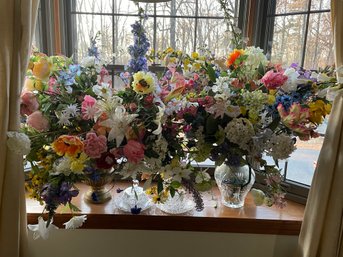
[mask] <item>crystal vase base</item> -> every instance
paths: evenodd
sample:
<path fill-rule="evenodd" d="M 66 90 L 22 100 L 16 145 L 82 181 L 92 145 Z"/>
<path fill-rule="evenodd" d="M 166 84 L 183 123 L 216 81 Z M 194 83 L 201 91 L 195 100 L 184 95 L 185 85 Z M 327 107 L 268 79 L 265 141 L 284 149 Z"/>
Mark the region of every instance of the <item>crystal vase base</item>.
<path fill-rule="evenodd" d="M 84 196 L 84 199 L 91 203 L 100 204 L 104 203 L 110 200 L 111 199 L 111 195 L 109 190 L 104 187 L 101 187 L 97 188 L 91 187 L 91 189 L 86 192 Z"/>
<path fill-rule="evenodd" d="M 245 197 L 242 197 L 241 187 L 233 188 L 235 187 L 229 187 L 231 188 L 221 190 L 222 195 L 221 200 L 222 200 L 222 204 L 230 208 L 240 208 L 244 206 L 245 201 Z M 222 188 L 226 186 L 222 184 Z"/>

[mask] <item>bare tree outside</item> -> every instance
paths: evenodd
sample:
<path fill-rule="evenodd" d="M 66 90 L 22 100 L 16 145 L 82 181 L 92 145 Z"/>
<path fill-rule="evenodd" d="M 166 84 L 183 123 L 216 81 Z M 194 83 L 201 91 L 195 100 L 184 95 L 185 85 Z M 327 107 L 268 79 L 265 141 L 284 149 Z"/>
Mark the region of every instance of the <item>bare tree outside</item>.
<path fill-rule="evenodd" d="M 286 66 L 294 62 L 300 64 L 303 52 L 303 46 L 305 37 L 306 29 L 307 14 L 291 14 L 295 12 L 306 12 L 309 7 L 309 0 L 276 0 L 276 15 L 281 15 L 274 18 L 274 30 L 272 44 L 271 60 L 274 62 L 279 62 Z M 316 69 L 326 67 L 324 66 L 334 64 L 333 48 L 330 19 L 331 19 L 329 10 L 324 12 L 311 13 L 309 19 L 308 29 L 305 52 L 304 68 L 311 69 Z M 330 9 L 330 0 L 312 0 L 311 2 L 310 11 L 321 11 Z"/>
<path fill-rule="evenodd" d="M 169 47 L 189 53 L 204 47 L 208 48 L 217 55 L 223 56 L 228 54 L 229 48 L 230 34 L 226 30 L 224 19 L 224 15 L 217 1 L 207 0 L 172 0 L 171 2 L 154 4 L 139 4 L 149 16 L 145 26 L 152 48 L 157 51 L 165 49 Z M 129 59 L 127 48 L 132 42 L 131 26 L 137 18 L 138 10 L 134 3 L 128 0 L 106 0 L 102 1 L 84 0 L 75 0 L 75 10 L 72 10 L 72 15 L 76 15 L 76 21 L 75 28 L 77 37 L 75 41 L 75 58 L 79 60 L 86 55 L 90 37 L 93 37 L 99 30 L 101 34 L 99 40 L 99 47 L 104 58 L 116 64 L 126 64 Z M 232 0 L 229 7 L 234 11 L 237 1 Z"/>

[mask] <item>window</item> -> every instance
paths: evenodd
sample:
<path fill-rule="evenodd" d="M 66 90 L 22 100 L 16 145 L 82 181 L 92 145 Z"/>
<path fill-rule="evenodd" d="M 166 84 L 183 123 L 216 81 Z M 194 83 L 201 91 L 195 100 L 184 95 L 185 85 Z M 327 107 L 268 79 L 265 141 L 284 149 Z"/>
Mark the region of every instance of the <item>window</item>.
<path fill-rule="evenodd" d="M 271 61 L 278 62 L 284 65 L 289 65 L 294 62 L 308 69 L 314 69 L 323 68 L 327 65 L 334 64 L 333 45 L 332 40 L 330 18 L 330 0 L 278 0 L 274 1 L 270 1 L 270 5 L 267 12 L 267 24 L 270 24 L 267 40 L 266 52 L 271 54 Z"/>
<path fill-rule="evenodd" d="M 239 26 L 243 31 L 243 35 L 250 38 L 249 44 L 262 47 L 273 62 L 281 62 L 285 67 L 296 61 L 301 66 L 310 69 L 317 69 L 334 62 L 331 33 L 330 16 L 330 0 L 230 0 L 230 7 L 234 12 Z M 133 43 L 130 25 L 138 19 L 137 8 L 131 0 L 73 0 L 71 1 L 60 1 L 60 31 L 62 35 L 62 52 L 68 56 L 74 55 L 75 60 L 79 60 L 87 54 L 90 38 L 100 31 L 98 44 L 101 52 L 110 64 L 112 70 L 122 70 L 130 58 L 126 48 Z M 169 46 L 189 53 L 195 51 L 204 46 L 215 52 L 216 56 L 226 55 L 229 51 L 229 42 L 230 34 L 226 33 L 226 25 L 223 18 L 223 13 L 218 2 L 210 0 L 174 0 L 166 3 L 140 3 L 141 7 L 145 10 L 149 17 L 145 25 L 152 49 L 163 50 Z M 325 124 L 320 129 L 321 137 L 307 142 L 298 141 L 297 146 L 298 150 L 287 161 L 279 164 L 284 171 L 287 190 L 296 198 L 300 198 L 305 201 L 314 171 L 315 163 L 318 157 L 325 132 Z M 49 17 L 53 15 L 48 3 L 42 0 L 42 24 L 47 26 L 52 31 Z M 48 34 L 43 26 L 42 38 L 44 43 Z M 40 49 L 50 54 L 44 48 Z"/>
<path fill-rule="evenodd" d="M 197 50 L 200 47 L 207 47 L 216 53 L 216 55 L 225 55 L 228 51 L 230 35 L 226 32 L 226 27 L 223 17 L 224 15 L 217 1 L 201 0 L 172 0 L 171 2 L 163 3 L 140 3 L 140 6 L 145 10 L 149 17 L 145 24 L 145 26 L 152 48 L 157 51 L 170 47 L 190 53 Z M 75 53 L 75 58 L 79 60 L 86 55 L 90 39 L 100 30 L 99 44 L 101 51 L 105 58 L 113 64 L 122 65 L 126 65 L 130 57 L 127 52 L 127 47 L 133 42 L 132 38 L 130 25 L 136 21 L 138 16 L 137 12 L 137 8 L 133 2 L 128 0 L 105 0 L 101 1 L 83 0 L 72 0 L 67 9 L 70 19 L 70 28 L 72 32 L 71 43 L 72 48 L 70 52 Z M 236 10 L 238 0 L 230 0 L 231 10 Z"/>

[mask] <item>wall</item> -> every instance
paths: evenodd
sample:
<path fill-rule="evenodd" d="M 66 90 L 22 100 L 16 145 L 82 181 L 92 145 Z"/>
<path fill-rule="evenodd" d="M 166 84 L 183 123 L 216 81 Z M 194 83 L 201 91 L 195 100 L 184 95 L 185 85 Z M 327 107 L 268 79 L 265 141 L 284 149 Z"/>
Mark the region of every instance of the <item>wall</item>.
<path fill-rule="evenodd" d="M 181 256 L 210 257 L 214 256 L 233 257 L 290 257 L 295 249 L 297 238 L 296 236 L 258 235 L 250 234 L 214 233 L 196 232 L 151 231 L 121 230 L 68 230 L 61 229 L 52 232 L 48 240 L 45 241 L 41 239 L 33 240 L 31 231 L 29 235 L 30 250 L 33 257 L 108 257 L 112 256 L 125 257 L 172 257 Z"/>

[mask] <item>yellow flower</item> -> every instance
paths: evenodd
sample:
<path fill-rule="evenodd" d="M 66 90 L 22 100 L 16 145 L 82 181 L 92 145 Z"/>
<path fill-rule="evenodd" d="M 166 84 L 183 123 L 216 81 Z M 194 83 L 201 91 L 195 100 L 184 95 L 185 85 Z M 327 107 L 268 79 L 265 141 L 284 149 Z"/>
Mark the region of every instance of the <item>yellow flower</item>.
<path fill-rule="evenodd" d="M 269 105 L 271 105 L 275 103 L 275 96 L 270 94 L 268 96 L 268 101 L 267 101 Z"/>
<path fill-rule="evenodd" d="M 193 59 L 197 59 L 199 56 L 200 55 L 196 52 L 193 52 L 191 55 L 191 56 Z"/>
<path fill-rule="evenodd" d="M 154 77 L 150 74 L 152 73 L 146 72 L 141 71 L 136 73 L 133 76 L 134 82 L 133 80 L 132 86 L 134 91 L 139 94 L 148 94 L 152 92 L 155 88 L 155 82 Z"/>
<path fill-rule="evenodd" d="M 78 158 L 73 158 L 71 162 L 71 171 L 75 173 L 82 173 L 85 167 L 85 162 L 89 159 L 87 155 L 83 152 L 82 152 Z"/>
<path fill-rule="evenodd" d="M 309 104 L 310 115 L 309 120 L 314 123 L 317 124 L 321 124 L 324 117 L 331 112 L 331 104 L 327 103 L 327 104 L 322 100 L 316 100 L 316 101 Z"/>
<path fill-rule="evenodd" d="M 181 56 L 182 55 L 182 51 L 180 50 L 178 50 L 177 53 L 178 56 Z"/>
<path fill-rule="evenodd" d="M 48 78 L 50 74 L 52 64 L 50 62 L 47 58 L 40 58 L 38 62 L 34 62 L 34 64 L 32 70 L 32 74 L 38 78 L 42 80 L 44 80 Z"/>
<path fill-rule="evenodd" d="M 41 91 L 45 90 L 46 86 L 46 83 L 43 82 L 39 79 L 31 78 L 26 78 L 25 81 L 24 86 L 24 90 L 28 91 L 32 91 L 36 90 Z"/>
<path fill-rule="evenodd" d="M 201 64 L 199 63 L 194 63 L 193 65 L 193 69 L 197 71 L 198 70 L 201 68 Z"/>
<path fill-rule="evenodd" d="M 167 53 L 171 53 L 175 50 L 173 48 L 169 47 L 164 51 Z"/>

